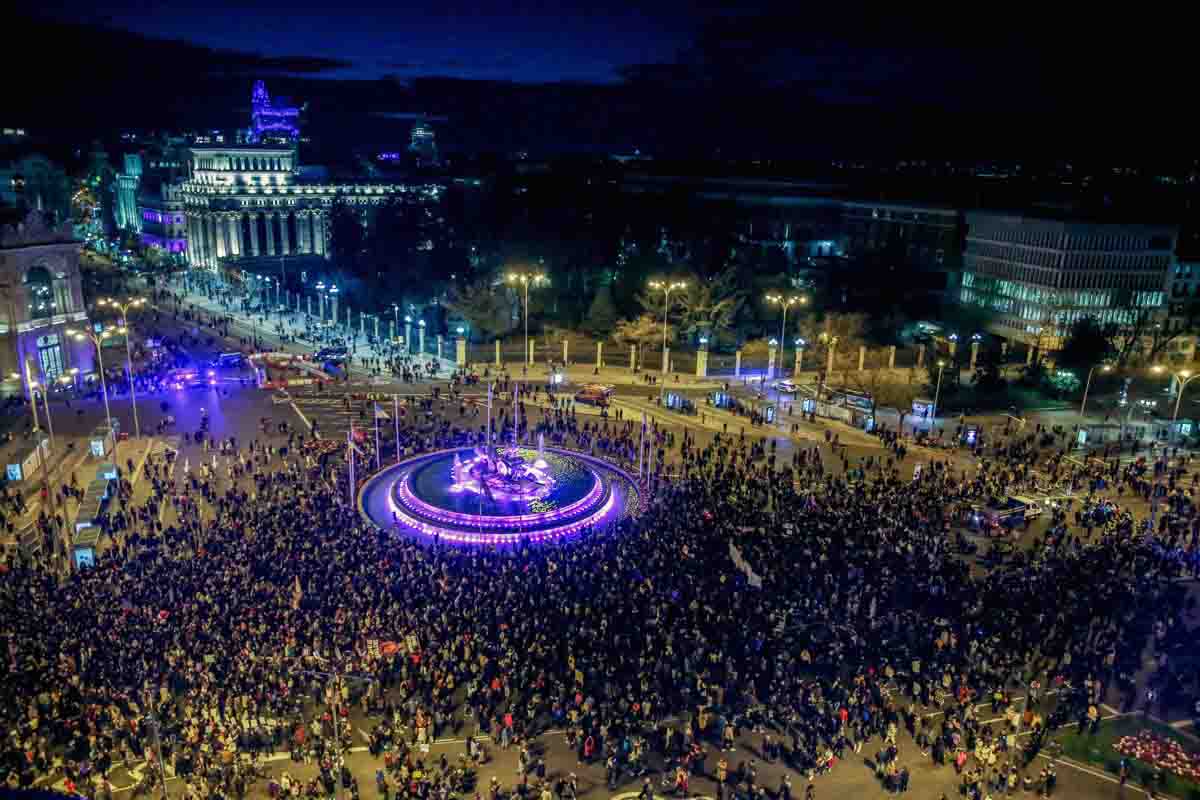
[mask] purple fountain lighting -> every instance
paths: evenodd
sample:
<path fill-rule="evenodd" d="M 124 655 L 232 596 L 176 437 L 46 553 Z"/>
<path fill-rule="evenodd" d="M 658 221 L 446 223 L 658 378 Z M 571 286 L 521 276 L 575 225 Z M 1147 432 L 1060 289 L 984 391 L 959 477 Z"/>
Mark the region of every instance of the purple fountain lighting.
<path fill-rule="evenodd" d="M 416 456 L 384 470 L 369 480 L 359 494 L 359 511 L 378 527 L 424 538 L 437 538 L 455 543 L 485 545 L 551 542 L 609 524 L 637 511 L 639 499 L 635 481 L 622 470 L 601 459 L 588 455 L 544 446 L 540 441 L 537 450 L 513 447 L 498 452 L 467 449 L 456 449 Z"/>

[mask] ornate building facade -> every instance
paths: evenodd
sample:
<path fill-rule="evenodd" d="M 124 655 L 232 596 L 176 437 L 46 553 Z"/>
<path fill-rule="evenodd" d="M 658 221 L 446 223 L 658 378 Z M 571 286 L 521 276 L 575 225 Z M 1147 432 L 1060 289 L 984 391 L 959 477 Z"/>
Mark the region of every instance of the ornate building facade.
<path fill-rule="evenodd" d="M 189 265 L 211 269 L 232 268 L 236 261 L 266 257 L 317 256 L 329 258 L 329 212 L 336 198 L 356 207 L 377 205 L 396 195 L 416 195 L 420 199 L 437 200 L 444 187 L 434 183 L 410 184 L 376 180 L 337 182 L 305 176 L 298 162 L 295 144 L 287 142 L 276 144 L 216 144 L 191 147 L 187 177 L 180 186 L 186 229 L 186 254 Z"/>
<path fill-rule="evenodd" d="M 0 318 L 0 374 L 5 385 L 26 384 L 30 378 L 40 382 L 57 380 L 74 366 L 85 376 L 93 371 L 94 360 L 90 342 L 78 343 L 65 334 L 68 327 L 86 327 L 88 318 L 83 301 L 78 259 L 79 247 L 69 221 L 55 228 L 41 212 L 32 211 L 16 224 L 0 227 Z"/>

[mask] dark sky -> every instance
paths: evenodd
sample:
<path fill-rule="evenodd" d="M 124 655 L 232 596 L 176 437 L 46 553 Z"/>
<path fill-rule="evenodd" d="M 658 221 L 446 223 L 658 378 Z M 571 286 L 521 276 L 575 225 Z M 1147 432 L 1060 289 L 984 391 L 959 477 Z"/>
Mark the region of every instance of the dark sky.
<path fill-rule="evenodd" d="M 749 0 L 726 7 L 677 0 L 522 3 L 500 0 L 420 0 L 381 8 L 354 0 L 332 3 L 173 0 L 99 5 L 81 0 L 48 0 L 35 20 L 13 20 L 9 38 L 51 57 L 23 62 L 26 80 L 14 80 L 0 116 L 81 136 L 98 126 L 168 128 L 245 126 L 250 83 L 262 76 L 273 92 L 308 101 L 313 132 L 396 142 L 404 126 L 383 124 L 390 114 L 430 114 L 445 118 L 438 137 L 446 146 L 474 150 L 692 150 L 734 156 L 976 158 L 1034 155 L 1069 159 L 1087 153 L 1119 163 L 1149 153 L 1193 153 L 1187 81 L 1193 73 L 1187 27 L 1154 17 L 1057 14 L 1054 6 L 894 7 Z"/>
<path fill-rule="evenodd" d="M 693 4 L 676 0 L 630 3 L 608 1 L 559 3 L 491 0 L 413 0 L 385 6 L 354 0 L 339 3 L 285 2 L 281 0 L 256 0 L 246 3 L 223 0 L 176 0 L 152 3 L 130 1 L 101 4 L 57 0 L 42 11 L 59 20 L 105 25 L 162 38 L 181 38 L 214 48 L 243 50 L 273 56 L 316 56 L 346 62 L 347 67 L 328 71 L 330 78 L 373 78 L 389 73 L 403 76 L 436 75 L 461 78 L 534 82 L 561 81 L 618 82 L 620 68 L 629 64 L 669 60 L 694 32 L 696 24 L 710 13 Z"/>

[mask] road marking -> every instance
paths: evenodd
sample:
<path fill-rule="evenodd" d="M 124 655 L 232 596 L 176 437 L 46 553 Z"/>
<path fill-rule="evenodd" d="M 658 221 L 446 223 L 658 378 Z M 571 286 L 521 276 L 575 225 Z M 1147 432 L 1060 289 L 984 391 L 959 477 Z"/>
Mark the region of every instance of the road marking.
<path fill-rule="evenodd" d="M 304 413 L 299 408 L 294 400 L 288 402 L 291 407 L 300 418 L 305 426 L 311 431 L 312 429 L 312 425 Z"/>

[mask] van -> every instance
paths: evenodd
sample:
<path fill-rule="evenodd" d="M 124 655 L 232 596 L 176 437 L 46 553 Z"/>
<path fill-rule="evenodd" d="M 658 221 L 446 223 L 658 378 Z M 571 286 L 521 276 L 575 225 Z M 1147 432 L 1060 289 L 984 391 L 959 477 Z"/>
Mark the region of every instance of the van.
<path fill-rule="evenodd" d="M 610 385 L 594 384 L 585 384 L 576 394 L 574 398 L 576 402 L 599 407 L 605 407 L 609 405 L 611 398 L 615 391 L 615 387 Z"/>

